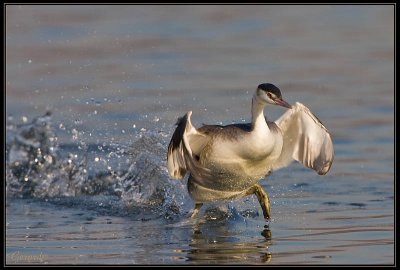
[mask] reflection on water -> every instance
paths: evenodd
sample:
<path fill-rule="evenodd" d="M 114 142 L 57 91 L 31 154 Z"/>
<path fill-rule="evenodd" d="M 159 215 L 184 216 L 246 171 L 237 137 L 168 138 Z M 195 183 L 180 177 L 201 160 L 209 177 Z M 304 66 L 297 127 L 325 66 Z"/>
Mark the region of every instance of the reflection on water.
<path fill-rule="evenodd" d="M 340 209 L 323 208 L 323 214 L 307 213 L 300 210 L 307 204 L 303 199 L 298 204 L 276 208 L 287 213 L 296 212 L 298 216 L 281 216 L 280 220 L 272 222 L 270 226 L 263 225 L 262 219 L 243 217 L 239 210 L 244 205 L 236 204 L 228 210 L 217 207 L 208 208 L 198 220 L 191 220 L 184 217 L 177 221 L 167 222 L 159 219 L 143 221 L 135 219 L 134 213 L 124 217 L 106 215 L 97 210 L 82 210 L 76 207 L 55 205 L 31 200 L 12 200 L 7 206 L 7 213 L 11 214 L 7 220 L 6 254 L 8 263 L 25 263 L 13 260 L 11 255 L 17 252 L 24 255 L 44 254 L 46 259 L 43 263 L 50 264 L 91 264 L 101 262 L 107 264 L 179 264 L 183 263 L 196 264 L 333 264 L 340 262 L 353 265 L 355 257 L 369 264 L 386 264 L 393 256 L 393 215 L 387 210 L 372 207 L 368 209 Z M 45 219 L 49 214 L 52 218 Z"/>
<path fill-rule="evenodd" d="M 249 262 L 255 264 L 269 263 L 271 261 L 272 255 L 268 250 L 268 246 L 271 245 L 271 239 L 267 237 L 271 234 L 269 229 L 264 229 L 261 234 L 266 237 L 264 242 L 260 241 L 255 243 L 244 243 L 240 242 L 236 243 L 226 237 L 219 237 L 214 240 L 210 239 L 208 236 L 204 236 L 201 230 L 194 230 L 192 238 L 192 242 L 190 245 L 190 250 L 182 250 L 179 252 L 184 252 L 188 261 L 201 264 L 241 264 Z M 230 234 L 227 232 L 219 232 L 223 235 Z"/>
<path fill-rule="evenodd" d="M 187 260 L 196 264 L 228 264 L 257 263 L 267 263 L 271 261 L 271 252 L 268 251 L 268 246 L 271 245 L 271 231 L 268 225 L 264 225 L 264 227 L 261 231 L 261 237 L 250 237 L 249 239 L 243 238 L 240 226 L 236 220 L 234 225 L 231 219 L 235 219 L 240 217 L 234 215 L 230 217 L 216 208 L 206 212 L 205 221 L 194 224 L 192 228 L 193 232 L 190 244 L 188 250 L 179 250 L 185 254 Z"/>
<path fill-rule="evenodd" d="M 54 6 L 6 5 L 6 196 L 6 263 L 15 264 L 394 264 L 394 98 L 394 17 L 393 6 L 356 5 L 283 6 L 277 5 L 243 6 L 89 6 Z M 166 148 L 178 116 L 192 109 L 194 125 L 239 123 L 250 120 L 251 96 L 255 87 L 262 82 L 278 84 L 288 102 L 300 101 L 309 107 L 331 132 L 335 150 L 335 160 L 329 174 L 321 177 L 295 163 L 261 181 L 271 200 L 272 221 L 267 229 L 256 198 L 250 197 L 232 202 L 205 206 L 196 220 L 186 219 L 193 206 L 184 182 L 170 180 L 165 169 Z M 272 121 L 283 113 L 282 109 L 266 108 L 266 114 Z"/>

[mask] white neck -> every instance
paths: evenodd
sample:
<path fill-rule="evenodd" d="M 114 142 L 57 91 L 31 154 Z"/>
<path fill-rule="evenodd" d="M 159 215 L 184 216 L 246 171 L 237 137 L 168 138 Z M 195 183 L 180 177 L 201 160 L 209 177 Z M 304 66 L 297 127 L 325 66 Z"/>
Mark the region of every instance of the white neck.
<path fill-rule="evenodd" d="M 266 104 L 266 103 L 259 99 L 259 98 L 256 94 L 253 96 L 252 103 L 252 130 L 257 130 L 262 129 L 268 131 L 270 131 L 269 130 L 264 114 L 264 108 Z"/>

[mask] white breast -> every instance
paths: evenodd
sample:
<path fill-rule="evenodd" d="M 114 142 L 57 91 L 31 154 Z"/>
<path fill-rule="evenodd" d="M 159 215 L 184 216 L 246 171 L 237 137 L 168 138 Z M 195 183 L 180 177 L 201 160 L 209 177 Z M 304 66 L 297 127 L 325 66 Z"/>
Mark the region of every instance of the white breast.
<path fill-rule="evenodd" d="M 266 175 L 271 169 L 273 162 L 279 157 L 283 143 L 281 133 L 263 132 L 252 131 L 241 138 L 233 140 L 225 140 L 217 138 L 204 149 L 205 156 L 201 158 L 204 166 L 211 169 L 214 179 L 213 186 L 218 182 L 219 187 L 228 190 L 236 190 L 245 189 L 256 183 Z"/>

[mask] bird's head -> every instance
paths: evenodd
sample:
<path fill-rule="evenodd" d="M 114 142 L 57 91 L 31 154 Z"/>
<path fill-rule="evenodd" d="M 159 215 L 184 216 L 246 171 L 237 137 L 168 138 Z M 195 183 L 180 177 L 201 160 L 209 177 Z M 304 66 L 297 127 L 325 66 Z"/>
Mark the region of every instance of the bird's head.
<path fill-rule="evenodd" d="M 283 100 L 280 89 L 274 85 L 269 83 L 263 83 L 258 86 L 256 92 L 256 97 L 260 100 L 266 103 L 276 105 L 282 106 L 287 108 L 291 108 L 290 104 Z"/>

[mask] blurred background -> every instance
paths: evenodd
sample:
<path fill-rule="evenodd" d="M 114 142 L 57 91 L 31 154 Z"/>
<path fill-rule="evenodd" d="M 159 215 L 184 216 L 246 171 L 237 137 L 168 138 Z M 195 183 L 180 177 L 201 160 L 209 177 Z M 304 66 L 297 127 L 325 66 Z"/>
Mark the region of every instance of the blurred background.
<path fill-rule="evenodd" d="M 332 131 L 335 139 L 358 131 L 341 131 L 337 128 L 354 128 L 367 124 L 364 120 L 373 121 L 375 127 L 393 123 L 394 91 L 394 6 L 309 5 L 299 6 L 136 6 L 63 6 L 57 5 L 20 6 L 8 5 L 6 9 L 6 114 L 19 120 L 23 116 L 30 117 L 43 114 L 47 110 L 54 111 L 54 119 L 67 128 L 59 133 L 68 141 L 68 131 L 73 127 L 91 134 L 86 140 L 108 140 L 112 137 L 128 141 L 135 129 L 170 127 L 177 117 L 192 109 L 195 122 L 227 122 L 250 118 L 250 101 L 256 86 L 263 82 L 271 82 L 279 86 L 288 102 L 300 101 L 311 108 Z M 360 132 L 357 138 L 362 139 L 371 133 Z M 278 109 L 271 119 L 283 112 Z M 343 117 L 350 123 L 346 127 Z M 273 114 L 276 108 L 267 111 Z"/>

